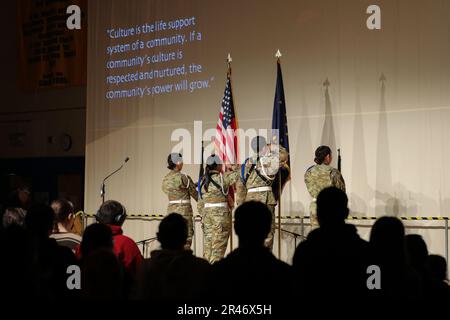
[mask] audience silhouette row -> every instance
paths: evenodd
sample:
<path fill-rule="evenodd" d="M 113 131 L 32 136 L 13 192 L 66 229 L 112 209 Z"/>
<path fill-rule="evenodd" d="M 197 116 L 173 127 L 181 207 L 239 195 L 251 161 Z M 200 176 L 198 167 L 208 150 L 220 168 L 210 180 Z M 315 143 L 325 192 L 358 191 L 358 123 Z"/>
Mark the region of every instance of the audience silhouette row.
<path fill-rule="evenodd" d="M 262 202 L 247 201 L 236 209 L 234 226 L 239 242 L 238 247 L 221 260 L 212 265 L 185 249 L 188 233 L 186 220 L 179 214 L 171 213 L 160 222 L 157 237 L 162 248 L 151 252 L 150 258 L 144 259 L 134 241 L 123 234 L 122 227 L 126 217 L 125 207 L 117 201 L 105 201 L 96 214 L 97 223 L 87 226 L 81 239 L 69 231 L 74 208 L 67 200 L 57 200 L 50 206 L 34 204 L 26 210 L 19 208 L 9 208 L 3 213 L 0 237 L 0 251 L 3 257 L 0 267 L 0 290 L 10 299 L 40 298 L 54 300 L 69 298 L 90 300 L 135 299 L 156 302 L 182 302 L 223 303 L 228 302 L 269 303 L 282 300 L 294 305 L 296 301 L 352 301 L 371 298 L 381 302 L 418 301 L 450 301 L 450 291 L 447 279 L 447 266 L 444 257 L 429 254 L 423 238 L 415 234 L 407 235 L 400 219 L 386 216 L 379 218 L 372 227 L 369 241 L 362 240 L 354 225 L 345 222 L 349 212 L 347 194 L 332 186 L 322 191 L 317 198 L 317 215 L 319 227 L 311 231 L 295 250 L 291 265 L 279 260 L 263 245 L 273 222 L 271 212 Z M 81 271 L 81 290 L 70 290 L 67 285 L 67 267 L 78 265 Z"/>

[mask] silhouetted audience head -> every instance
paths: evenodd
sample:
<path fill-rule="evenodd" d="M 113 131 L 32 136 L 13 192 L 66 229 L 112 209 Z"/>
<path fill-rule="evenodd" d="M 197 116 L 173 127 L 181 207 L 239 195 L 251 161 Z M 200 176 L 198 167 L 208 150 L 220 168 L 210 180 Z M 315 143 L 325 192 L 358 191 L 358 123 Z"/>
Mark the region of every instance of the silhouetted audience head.
<path fill-rule="evenodd" d="M 124 283 L 124 278 L 123 269 L 118 259 L 112 251 L 104 248 L 98 248 L 92 252 L 85 258 L 83 259 L 82 270 L 82 287 L 83 298 L 90 300 L 114 300 L 123 298 Z"/>
<path fill-rule="evenodd" d="M 175 213 L 171 213 L 162 220 L 159 226 L 157 234 L 157 238 L 161 245 L 162 249 L 173 250 L 182 250 L 187 241 L 188 233 L 187 223 L 184 217 L 179 214 Z"/>
<path fill-rule="evenodd" d="M 370 238 L 370 242 L 380 263 L 381 263 L 392 272 L 403 272 L 406 264 L 405 247 L 405 240 L 404 242 L 405 231 L 404 226 L 401 220 L 395 217 L 389 216 L 385 216 L 378 219 L 374 224 L 371 230 Z M 393 277 L 397 277 L 394 274 Z"/>
<path fill-rule="evenodd" d="M 126 218 L 126 210 L 124 206 L 120 202 L 113 200 L 108 200 L 103 203 L 100 207 L 96 215 L 97 221 L 103 224 L 108 224 L 113 225 L 122 226 Z"/>
<path fill-rule="evenodd" d="M 407 257 L 409 264 L 413 267 L 420 271 L 426 271 L 424 270 L 428 256 L 428 251 L 427 246 L 421 235 L 415 234 L 405 235 L 405 245 Z"/>
<path fill-rule="evenodd" d="M 33 235 L 41 237 L 48 237 L 51 233 L 53 229 L 54 223 L 54 213 L 51 207 L 41 204 L 36 204 L 31 207 L 27 212 L 25 219 L 25 225 L 27 230 Z"/>
<path fill-rule="evenodd" d="M 272 222 L 272 216 L 271 212 L 267 206 L 261 202 L 255 201 L 248 201 L 238 207 L 235 212 L 235 218 L 234 227 L 236 233 L 239 238 L 239 245 L 251 245 L 262 246 L 266 238 L 270 231 Z"/>
<path fill-rule="evenodd" d="M 82 258 L 87 257 L 92 252 L 100 248 L 103 248 L 112 251 L 113 249 L 113 238 L 111 229 L 107 226 L 103 224 L 98 223 L 90 225 L 85 229 L 80 247 Z"/>
<path fill-rule="evenodd" d="M 317 216 L 320 227 L 338 226 L 344 224 L 345 224 L 345 220 L 348 216 L 349 212 L 348 205 L 348 200 L 347 196 L 345 192 L 335 187 L 329 187 L 322 190 L 319 194 L 317 198 Z"/>
<path fill-rule="evenodd" d="M 12 192 L 10 194 L 7 200 L 7 206 L 10 207 L 14 207 L 21 208 L 27 210 L 31 207 L 32 203 L 31 197 L 31 193 L 30 188 L 26 186 L 23 186 L 16 189 Z"/>
<path fill-rule="evenodd" d="M 376 221 L 373 226 L 371 230 L 370 238 L 370 242 L 376 247 L 382 250 L 393 251 L 399 251 L 403 252 L 404 248 L 404 241 L 405 231 L 404 226 L 401 220 L 395 217 L 387 216 L 383 216 Z"/>
<path fill-rule="evenodd" d="M 427 270 L 429 275 L 434 279 L 440 281 L 444 281 L 448 279 L 447 272 L 447 263 L 444 257 L 443 257 L 439 255 L 429 255 L 427 258 Z"/>
<path fill-rule="evenodd" d="M 51 206 L 55 214 L 55 224 L 56 224 L 55 228 L 57 231 L 57 224 L 67 225 L 70 223 L 73 218 L 74 212 L 74 208 L 71 202 L 63 199 L 52 201 Z"/>
<path fill-rule="evenodd" d="M 20 208 L 7 208 L 4 213 L 2 220 L 2 224 L 5 229 L 13 225 L 22 226 L 24 225 L 26 212 L 24 209 Z"/>

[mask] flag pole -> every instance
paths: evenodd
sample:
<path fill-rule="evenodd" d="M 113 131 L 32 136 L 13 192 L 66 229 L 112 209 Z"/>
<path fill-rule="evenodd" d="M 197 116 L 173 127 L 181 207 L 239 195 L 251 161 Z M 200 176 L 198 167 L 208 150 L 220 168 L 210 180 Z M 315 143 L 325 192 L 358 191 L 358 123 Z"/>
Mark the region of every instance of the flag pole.
<path fill-rule="evenodd" d="M 230 210 L 230 224 L 231 228 L 230 233 L 230 253 L 233 249 L 233 210 Z M 228 53 L 227 60 L 226 59 L 227 65 L 227 76 L 230 77 L 230 87 L 232 86 L 231 81 L 231 65 L 232 59 L 230 53 Z"/>
<path fill-rule="evenodd" d="M 278 199 L 278 258 L 281 259 L 281 191 L 282 193 L 281 186 L 281 171 L 279 168 L 278 173 L 278 182 L 279 187 L 278 194 L 279 194 Z"/>
<path fill-rule="evenodd" d="M 201 145 L 201 161 L 200 165 L 198 178 L 197 183 L 197 193 L 198 191 L 197 200 L 197 209 L 198 213 L 200 216 L 201 225 L 203 226 L 203 215 L 201 211 L 201 205 L 198 204 L 201 200 L 201 181 L 204 175 L 204 141 L 202 136 Z M 203 245 L 206 241 L 205 240 L 205 234 L 206 233 L 202 232 L 203 236 L 202 241 L 203 239 Z M 194 251 L 196 254 L 196 240 L 194 243 Z M 194 231 L 194 240 L 195 238 L 195 229 Z M 203 257 L 205 251 L 203 249 Z M 194 227 L 195 225 L 195 219 L 194 221 Z"/>
<path fill-rule="evenodd" d="M 281 171 L 279 167 L 278 172 L 278 188 L 279 186 L 278 195 L 278 243 L 278 257 L 281 261 L 281 191 Z M 275 55 L 277 59 L 277 64 L 281 63 L 280 62 L 280 57 L 282 56 L 280 50 L 278 49 Z M 278 141 L 279 145 L 280 141 Z"/>

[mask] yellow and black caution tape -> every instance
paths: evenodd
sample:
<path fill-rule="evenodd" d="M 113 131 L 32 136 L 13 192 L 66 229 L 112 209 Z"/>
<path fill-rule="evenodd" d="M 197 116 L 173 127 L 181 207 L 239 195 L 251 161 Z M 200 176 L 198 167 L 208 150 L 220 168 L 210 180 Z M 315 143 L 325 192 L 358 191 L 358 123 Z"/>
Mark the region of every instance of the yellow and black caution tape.
<path fill-rule="evenodd" d="M 412 221 L 441 221 L 450 220 L 450 217 L 442 216 L 401 216 L 396 218 L 403 220 Z M 127 217 L 132 218 L 163 218 L 167 215 L 157 214 L 133 213 L 131 214 L 127 214 Z M 350 216 L 346 219 L 351 220 L 375 220 L 379 218 L 375 216 Z M 288 219 L 292 220 L 301 219 L 309 219 L 309 216 L 281 216 L 282 219 Z M 82 211 L 80 211 L 75 214 L 82 216 L 92 218 L 96 215 L 89 213 L 85 213 Z M 197 215 L 196 218 L 200 218 L 200 215 Z"/>
<path fill-rule="evenodd" d="M 430 217 L 424 216 L 400 216 L 396 218 L 398 218 L 402 220 L 415 221 L 422 221 L 426 220 L 430 221 L 439 220 L 449 220 L 450 218 L 449 217 L 435 216 L 428 216 Z M 375 220 L 379 218 L 381 217 L 370 216 L 366 217 L 367 216 L 350 216 L 349 215 L 348 220 Z"/>
<path fill-rule="evenodd" d="M 136 217 L 141 218 L 139 217 L 152 218 L 164 218 L 165 216 L 166 215 L 156 214 L 127 214 L 128 217 Z"/>
<path fill-rule="evenodd" d="M 450 217 L 436 216 L 428 216 L 430 217 L 422 216 L 399 216 L 401 217 L 396 217 L 402 220 L 417 221 L 421 221 L 426 220 L 430 221 L 439 220 L 443 221 L 444 220 L 450 220 Z M 381 217 L 371 216 L 348 216 L 347 219 L 350 220 L 376 220 Z M 280 218 L 285 219 L 308 219 L 311 217 L 307 216 L 283 216 Z"/>
<path fill-rule="evenodd" d="M 147 214 L 141 213 L 143 214 L 138 213 L 135 213 L 131 214 L 127 214 L 127 217 L 132 218 L 164 218 L 165 216 L 166 215 L 156 214 Z M 89 218 L 94 218 L 95 216 L 95 214 L 89 213 L 85 213 L 81 211 L 80 211 L 75 214 L 78 215 L 83 216 Z"/>

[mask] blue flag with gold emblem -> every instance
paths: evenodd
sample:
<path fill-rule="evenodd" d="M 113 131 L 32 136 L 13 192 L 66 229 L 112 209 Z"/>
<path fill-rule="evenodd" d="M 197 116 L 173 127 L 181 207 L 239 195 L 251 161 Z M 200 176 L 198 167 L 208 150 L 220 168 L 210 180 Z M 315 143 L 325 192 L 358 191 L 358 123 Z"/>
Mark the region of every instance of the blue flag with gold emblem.
<path fill-rule="evenodd" d="M 286 107 L 281 67 L 279 58 L 277 61 L 277 75 L 275 95 L 272 122 L 272 128 L 276 133 L 273 137 L 274 142 L 279 144 L 289 152 L 289 145 L 288 128 Z M 289 156 L 286 164 L 279 169 L 281 174 L 277 175 L 272 185 L 272 189 L 277 200 L 278 201 L 280 197 L 280 190 L 282 191 L 285 184 L 290 178 L 290 156 Z M 281 181 L 279 180 L 281 175 Z M 281 188 L 279 187 L 281 182 Z"/>

